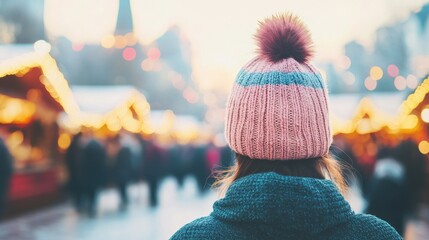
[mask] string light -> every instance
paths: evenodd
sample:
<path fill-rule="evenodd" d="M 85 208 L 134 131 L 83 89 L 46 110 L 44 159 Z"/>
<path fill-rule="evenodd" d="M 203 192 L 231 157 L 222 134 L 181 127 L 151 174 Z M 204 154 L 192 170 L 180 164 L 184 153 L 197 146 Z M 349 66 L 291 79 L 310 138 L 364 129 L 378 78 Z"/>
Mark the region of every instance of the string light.
<path fill-rule="evenodd" d="M 387 71 L 389 75 L 389 76 L 394 77 L 398 76 L 399 72 L 399 70 L 397 66 L 393 64 L 392 64 L 388 66 Z"/>
<path fill-rule="evenodd" d="M 398 115 L 394 116 L 390 116 L 384 113 L 379 109 L 376 108 L 369 99 L 365 98 L 358 104 L 357 109 L 352 118 L 349 120 L 344 121 L 339 119 L 333 114 L 331 114 L 331 123 L 333 127 L 333 134 L 349 134 L 354 132 L 365 133 L 376 132 L 387 126 L 391 132 L 397 132 L 402 130 L 407 131 L 415 129 L 418 124 L 418 117 L 411 113 L 422 103 L 429 91 L 429 78 L 427 78 L 418 86 L 414 92 L 408 96 L 406 100 L 401 103 Z M 429 122 L 429 108 L 426 107 L 421 113 L 421 119 L 425 122 Z"/>
<path fill-rule="evenodd" d="M 111 48 L 115 46 L 115 37 L 112 35 L 107 35 L 102 38 L 101 43 L 102 47 L 107 48 Z"/>
<path fill-rule="evenodd" d="M 429 142 L 424 140 L 425 141 L 421 141 L 418 146 L 419 149 L 422 154 L 428 154 L 429 152 Z"/>
<path fill-rule="evenodd" d="M 394 84 L 397 90 L 404 90 L 407 86 L 407 82 L 405 78 L 401 76 L 397 76 L 394 80 Z"/>
<path fill-rule="evenodd" d="M 124 49 L 122 54 L 123 58 L 127 61 L 131 61 L 135 59 L 136 55 L 136 53 L 135 49 L 131 47 L 128 47 Z"/>
<path fill-rule="evenodd" d="M 370 73 L 370 77 L 374 80 L 376 81 L 381 79 L 383 76 L 383 70 L 378 66 L 373 66 L 372 68 L 371 66 Z"/>
<path fill-rule="evenodd" d="M 372 91 L 376 89 L 377 85 L 377 81 L 375 80 L 371 77 L 367 77 L 365 80 L 364 84 L 366 88 L 370 91 Z"/>
<path fill-rule="evenodd" d="M 417 78 L 413 75 L 408 75 L 406 79 L 407 85 L 409 89 L 415 89 L 417 87 L 418 83 L 418 82 Z"/>
<path fill-rule="evenodd" d="M 44 74 L 39 79 L 53 99 L 59 103 L 67 114 L 75 116 L 79 112 L 79 108 L 70 89 L 67 81 L 59 70 L 55 61 L 48 53 L 44 54 L 41 54 L 37 52 L 31 52 L 14 58 L 3 61 L 0 61 L 0 78 L 9 75 L 14 75 L 20 72 L 35 68 L 40 68 Z"/>

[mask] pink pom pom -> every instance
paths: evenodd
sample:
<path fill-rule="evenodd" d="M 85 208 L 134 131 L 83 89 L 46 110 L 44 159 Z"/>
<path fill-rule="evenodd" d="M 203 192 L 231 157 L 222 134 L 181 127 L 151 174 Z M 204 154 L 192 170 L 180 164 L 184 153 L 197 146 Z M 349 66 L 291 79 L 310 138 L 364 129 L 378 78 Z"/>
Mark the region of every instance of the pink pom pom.
<path fill-rule="evenodd" d="M 311 58 L 313 54 L 311 37 L 309 31 L 299 18 L 290 14 L 285 14 L 283 15 L 276 15 L 266 19 L 260 23 L 259 29 L 255 35 L 259 49 L 258 50 L 260 56 L 272 62 L 277 62 L 283 59 L 292 58 L 301 63 L 307 62 Z"/>

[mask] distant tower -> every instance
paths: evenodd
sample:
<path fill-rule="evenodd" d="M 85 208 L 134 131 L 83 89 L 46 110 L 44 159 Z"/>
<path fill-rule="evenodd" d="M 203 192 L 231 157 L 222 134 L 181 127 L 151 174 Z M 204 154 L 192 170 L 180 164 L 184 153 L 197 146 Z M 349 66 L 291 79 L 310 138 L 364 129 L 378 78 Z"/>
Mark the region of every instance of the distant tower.
<path fill-rule="evenodd" d="M 119 8 L 116 26 L 115 35 L 124 35 L 128 33 L 133 32 L 133 24 L 132 15 L 131 11 L 130 0 L 119 0 L 120 6 L 119 4 Z"/>

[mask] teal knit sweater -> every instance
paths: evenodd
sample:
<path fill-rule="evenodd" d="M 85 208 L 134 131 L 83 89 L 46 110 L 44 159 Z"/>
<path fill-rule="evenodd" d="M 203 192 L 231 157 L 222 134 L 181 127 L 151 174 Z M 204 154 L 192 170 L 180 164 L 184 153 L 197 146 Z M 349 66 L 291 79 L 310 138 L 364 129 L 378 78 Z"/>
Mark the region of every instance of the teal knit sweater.
<path fill-rule="evenodd" d="M 235 181 L 228 190 L 225 197 L 214 203 L 213 211 L 209 216 L 198 219 L 184 226 L 172 236 L 172 240 L 189 239 L 219 240 L 264 239 L 356 239 L 373 240 L 402 239 L 390 225 L 374 216 L 354 213 L 348 204 L 331 181 L 308 178 L 284 176 L 274 173 L 262 173 L 248 176 Z"/>

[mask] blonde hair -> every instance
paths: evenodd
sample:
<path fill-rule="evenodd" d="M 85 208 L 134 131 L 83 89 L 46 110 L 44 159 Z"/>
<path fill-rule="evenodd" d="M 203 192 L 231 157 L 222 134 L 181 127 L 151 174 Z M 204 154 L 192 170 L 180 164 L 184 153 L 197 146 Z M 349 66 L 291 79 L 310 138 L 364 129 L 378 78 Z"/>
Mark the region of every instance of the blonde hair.
<path fill-rule="evenodd" d="M 328 179 L 334 182 L 343 197 L 347 190 L 347 184 L 342 174 L 342 170 L 343 166 L 338 161 L 328 154 L 324 156 L 317 158 L 297 160 L 283 161 L 264 160 L 250 159 L 249 157 L 238 154 L 236 154 L 236 160 L 234 165 L 227 170 L 218 172 L 216 175 L 217 180 L 212 187 L 219 189 L 222 197 L 226 192 L 233 182 L 241 178 L 255 173 L 270 172 L 276 172 L 283 175 L 302 177 L 309 177 L 321 179 Z"/>

